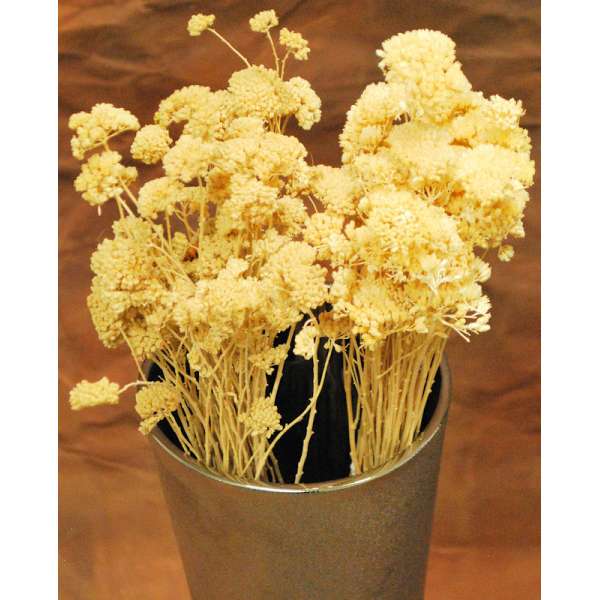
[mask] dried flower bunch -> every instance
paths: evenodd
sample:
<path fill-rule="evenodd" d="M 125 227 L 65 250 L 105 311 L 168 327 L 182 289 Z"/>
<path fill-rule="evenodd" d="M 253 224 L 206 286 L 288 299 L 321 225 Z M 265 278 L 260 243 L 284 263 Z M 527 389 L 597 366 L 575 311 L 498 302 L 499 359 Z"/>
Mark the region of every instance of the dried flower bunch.
<path fill-rule="evenodd" d="M 347 116 L 340 138 L 342 166 L 308 165 L 305 146 L 284 130 L 292 116 L 301 128 L 309 129 L 321 118 L 321 102 L 308 81 L 300 77 L 284 78 L 289 59 L 307 60 L 309 45 L 300 34 L 281 27 L 277 41 L 272 33 L 279 24 L 276 12 L 268 9 L 250 19 L 251 30 L 264 35 L 273 52 L 274 66 L 254 65 L 216 31 L 214 15 L 194 15 L 187 25 L 191 36 L 209 33 L 223 41 L 245 65 L 230 77 L 227 89 L 215 91 L 197 84 L 181 88 L 160 103 L 152 124 L 141 127 L 134 114 L 106 103 L 70 117 L 73 155 L 85 161 L 74 185 L 88 203 L 99 208 L 113 201 L 118 211 L 112 238 L 104 240 L 92 256 L 93 281 L 88 306 L 100 338 L 109 349 L 127 343 L 141 378 L 121 388 L 104 378 L 95 383 L 81 382 L 70 392 L 72 408 L 116 403 L 124 390 L 137 385 L 136 407 L 144 434 L 166 418 L 185 453 L 226 476 L 269 481 L 282 481 L 273 450 L 285 432 L 306 421 L 306 432 L 294 481 L 301 481 L 319 398 L 332 353 L 343 356 L 343 381 L 353 473 L 362 473 L 401 453 L 418 437 L 423 411 L 451 331 L 464 337 L 489 330 L 490 304 L 480 286 L 491 274 L 483 254 L 494 247 L 502 260 L 510 260 L 514 251 L 504 240 L 524 236 L 522 218 L 534 172 L 527 131 L 519 127 L 522 103 L 473 91 L 455 57 L 455 43 L 442 33 L 424 30 L 395 35 L 377 51 L 385 81 L 368 85 Z M 312 395 L 297 417 L 284 424 L 275 403 L 284 368 L 291 352 L 313 363 Z M 162 163 L 164 175 L 135 186 L 139 172 L 110 147 L 113 136 L 135 131 L 130 157 L 147 165 Z M 146 382 L 142 361 L 153 361 L 162 371 L 162 382 Z"/>

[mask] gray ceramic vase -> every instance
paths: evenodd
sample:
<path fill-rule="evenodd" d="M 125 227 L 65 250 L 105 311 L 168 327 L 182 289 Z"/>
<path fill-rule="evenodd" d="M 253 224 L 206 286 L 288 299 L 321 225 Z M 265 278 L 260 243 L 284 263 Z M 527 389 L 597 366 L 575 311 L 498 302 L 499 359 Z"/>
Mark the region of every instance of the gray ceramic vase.
<path fill-rule="evenodd" d="M 420 437 L 404 455 L 367 474 L 316 484 L 285 484 L 237 483 L 218 476 L 189 459 L 156 427 L 152 440 L 164 493 L 167 502 L 193 600 L 422 600 L 441 454 L 450 397 L 450 375 L 445 359 L 441 367 L 441 385 L 437 406 Z"/>

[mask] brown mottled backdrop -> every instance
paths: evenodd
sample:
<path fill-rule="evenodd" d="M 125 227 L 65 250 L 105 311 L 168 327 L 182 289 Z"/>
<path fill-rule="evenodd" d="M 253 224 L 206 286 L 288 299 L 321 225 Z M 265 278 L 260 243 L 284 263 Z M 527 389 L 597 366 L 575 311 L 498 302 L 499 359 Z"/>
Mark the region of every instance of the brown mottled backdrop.
<path fill-rule="evenodd" d="M 263 37 L 249 32 L 246 20 L 260 9 L 276 7 L 282 24 L 302 32 L 312 45 L 311 60 L 293 65 L 297 73 L 309 79 L 323 100 L 323 121 L 303 138 L 316 160 L 332 164 L 338 160 L 337 139 L 346 112 L 366 84 L 379 78 L 374 49 L 394 33 L 417 28 L 441 29 L 455 39 L 464 69 L 476 89 L 522 99 L 527 109 L 525 124 L 530 128 L 539 172 L 540 110 L 540 18 L 538 2 L 521 0 L 319 0 L 267 2 L 232 0 L 205 2 L 154 0 L 61 0 L 59 16 L 60 88 L 60 432 L 60 592 L 64 600 L 184 600 L 189 598 L 179 557 L 148 445 L 138 433 L 130 396 L 118 407 L 71 413 L 66 400 L 68 389 L 81 378 L 93 380 L 105 375 L 124 383 L 135 375 L 125 351 L 108 352 L 98 342 L 85 306 L 90 279 L 89 254 L 110 229 L 110 210 L 100 217 L 76 195 L 71 185 L 79 165 L 69 154 L 68 114 L 105 100 L 132 110 L 144 122 L 149 122 L 160 100 L 174 89 L 194 82 L 221 88 L 232 69 L 240 67 L 235 58 L 211 36 L 189 38 L 184 27 L 193 12 L 216 13 L 220 30 L 257 61 L 270 59 Z M 454 396 L 443 460 L 426 591 L 427 600 L 527 600 L 539 597 L 539 527 L 540 225 L 539 185 L 537 181 L 526 215 L 527 237 L 516 244 L 516 258 L 509 264 L 493 262 L 493 277 L 487 288 L 494 306 L 491 332 L 466 343 L 454 339 L 448 351 L 454 379 Z"/>

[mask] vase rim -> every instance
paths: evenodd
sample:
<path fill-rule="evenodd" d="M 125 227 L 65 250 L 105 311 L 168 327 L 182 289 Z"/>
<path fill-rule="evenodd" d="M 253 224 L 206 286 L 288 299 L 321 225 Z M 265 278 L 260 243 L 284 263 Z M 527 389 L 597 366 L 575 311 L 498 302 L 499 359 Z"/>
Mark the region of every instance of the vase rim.
<path fill-rule="evenodd" d="M 445 353 L 440 366 L 441 382 L 439 396 L 435 410 L 430 420 L 423 431 L 412 445 L 397 457 L 391 459 L 382 465 L 363 474 L 327 481 L 315 483 L 288 483 L 282 484 L 257 481 L 245 481 L 229 478 L 208 468 L 187 456 L 169 440 L 159 427 L 155 427 L 150 435 L 153 442 L 183 466 L 196 472 L 200 475 L 214 480 L 225 485 L 259 492 L 278 493 L 318 493 L 340 491 L 364 484 L 375 479 L 383 477 L 400 468 L 421 452 L 436 435 L 442 426 L 449 407 L 451 384 L 451 376 Z"/>

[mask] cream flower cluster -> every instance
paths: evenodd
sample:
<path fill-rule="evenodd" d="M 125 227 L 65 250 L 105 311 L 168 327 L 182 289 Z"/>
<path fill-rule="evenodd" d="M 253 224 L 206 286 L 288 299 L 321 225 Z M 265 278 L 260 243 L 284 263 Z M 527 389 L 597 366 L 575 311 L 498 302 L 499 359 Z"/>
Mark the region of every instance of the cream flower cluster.
<path fill-rule="evenodd" d="M 194 294 L 187 296 L 187 291 L 177 299 L 174 315 L 175 322 L 179 328 L 189 339 L 190 352 L 188 358 L 192 366 L 200 370 L 199 357 L 207 355 L 217 356 L 228 346 L 246 346 L 248 335 L 252 336 L 253 353 L 262 358 L 252 357 L 251 362 L 260 364 L 265 357 L 274 358 L 271 354 L 273 341 L 276 335 L 297 323 L 308 310 L 315 309 L 325 301 L 327 290 L 325 282 L 325 270 L 315 262 L 317 252 L 306 243 L 291 241 L 282 241 L 281 248 L 266 260 L 238 259 L 230 258 L 215 278 L 196 280 Z M 278 354 L 277 358 L 283 360 L 286 356 Z"/>
<path fill-rule="evenodd" d="M 138 119 L 130 112 L 122 108 L 117 108 L 107 103 L 102 103 L 94 106 L 90 112 L 81 112 L 74 114 L 70 117 L 68 125 L 70 129 L 75 131 L 71 144 L 73 155 L 78 159 L 82 160 L 87 152 L 105 144 L 110 138 L 126 131 L 137 131 L 140 125 Z"/>
<path fill-rule="evenodd" d="M 280 30 L 279 43 L 298 60 L 307 60 L 310 50 L 307 42 L 300 33 L 288 29 L 284 27 Z"/>
<path fill-rule="evenodd" d="M 170 245 L 161 239 L 159 227 L 139 218 L 131 216 L 115 222 L 113 226 L 114 238 L 104 240 L 92 256 L 91 267 L 95 275 L 92 281 L 91 293 L 88 298 L 88 306 L 96 329 L 101 340 L 109 349 L 123 343 L 127 343 L 136 357 L 144 359 L 164 346 L 172 305 L 172 291 L 168 272 L 174 259 L 182 257 L 188 245 L 184 235 L 178 234 L 172 238 Z"/>
<path fill-rule="evenodd" d="M 75 188 L 90 205 L 100 206 L 109 200 L 118 198 L 125 191 L 125 187 L 137 179 L 137 169 L 133 167 L 126 167 L 121 163 L 122 157 L 117 151 L 105 151 L 99 154 L 92 155 L 82 167 L 81 173 L 76 179 L 74 184 Z"/>
<path fill-rule="evenodd" d="M 201 35 L 204 31 L 212 27 L 215 21 L 215 16 L 211 14 L 210 15 L 200 14 L 192 15 L 188 23 L 188 33 L 192 36 L 197 36 Z"/>
<path fill-rule="evenodd" d="M 73 146 L 76 157 L 100 147 L 83 166 L 74 186 L 90 204 L 99 205 L 113 199 L 121 215 L 113 227 L 114 236 L 102 242 L 92 257 L 93 282 L 88 304 L 99 337 L 109 348 L 126 343 L 136 359 L 160 360 L 178 350 L 178 361 L 205 375 L 224 352 L 232 352 L 232 361 L 247 360 L 249 374 L 261 381 L 286 360 L 289 344 L 274 346 L 274 340 L 326 301 L 326 269 L 317 263 L 317 250 L 300 239 L 308 217 L 310 167 L 306 162 L 307 151 L 297 138 L 284 134 L 285 123 L 292 115 L 305 130 L 321 119 L 320 101 L 307 80 L 297 76 L 284 80 L 285 58 L 275 57 L 275 69 L 246 62 L 245 68 L 232 74 L 225 91 L 193 84 L 179 89 L 160 103 L 152 124 L 141 127 L 129 111 L 99 104 L 89 113 L 78 113 L 70 121 L 76 131 Z M 112 136 L 127 130 L 137 131 L 131 146 L 131 157 L 145 164 L 161 163 L 165 174 L 142 183 L 137 191 L 132 188 L 138 170 L 123 164 L 122 156 L 108 147 Z M 139 393 L 137 407 L 146 433 L 165 411 L 156 407 L 164 386 L 151 386 Z M 240 410 L 263 433 L 278 429 L 265 405 L 240 399 Z M 306 59 L 309 47 L 301 35 L 282 29 L 280 39 L 287 52 L 299 59 Z M 266 34 L 279 23 L 275 11 L 263 11 L 250 20 L 251 29 Z M 189 19 L 188 30 L 195 37 L 208 29 L 217 36 L 213 15 L 198 14 Z M 173 136 L 173 125 L 180 125 L 180 137 Z"/>
<path fill-rule="evenodd" d="M 146 435 L 153 429 L 156 424 L 176 410 L 179 405 L 181 400 L 177 389 L 169 383 L 163 381 L 151 384 L 138 391 L 135 398 L 135 409 L 142 420 L 139 427 L 140 432 Z"/>
<path fill-rule="evenodd" d="M 274 432 L 283 429 L 280 423 L 281 417 L 274 403 L 274 401 L 270 396 L 257 399 L 249 412 L 240 415 L 240 420 L 246 427 L 252 436 L 261 436 L 268 439 Z"/>
<path fill-rule="evenodd" d="M 488 330 L 488 304 L 479 285 L 487 276 L 488 271 L 460 238 L 455 221 L 439 207 L 427 204 L 409 190 L 378 190 L 363 196 L 357 204 L 357 219 L 344 225 L 342 220 L 335 221 L 338 227 L 337 234 L 322 235 L 318 246 L 334 267 L 329 299 L 334 319 L 345 319 L 351 329 L 346 334 L 360 335 L 365 344 L 372 345 L 397 332 L 437 333 L 443 336 L 449 327 L 464 334 Z"/>
<path fill-rule="evenodd" d="M 108 348 L 127 344 L 139 366 L 146 358 L 161 367 L 164 379 L 139 391 L 135 399 L 143 434 L 176 411 L 172 424 L 184 449 L 214 468 L 262 477 L 277 472 L 268 455 L 268 440 L 284 428 L 274 400 L 289 352 L 317 362 L 320 348 L 344 353 L 346 369 L 354 369 L 370 356 L 381 356 L 388 339 L 417 347 L 421 337 L 436 354 L 452 329 L 464 337 L 489 329 L 490 304 L 481 287 L 490 275 L 490 267 L 480 256 L 482 249 L 497 248 L 500 260 L 510 260 L 515 251 L 506 238 L 524 236 L 522 219 L 534 173 L 528 133 L 518 125 L 524 110 L 520 102 L 474 92 L 456 60 L 454 42 L 441 33 L 425 30 L 402 33 L 384 42 L 378 54 L 385 81 L 369 84 L 349 111 L 340 139 L 342 166 L 309 165 L 305 145 L 284 130 L 293 116 L 302 129 L 310 129 L 321 117 L 321 101 L 306 79 L 285 76 L 287 58 L 308 59 L 309 45 L 300 34 L 281 27 L 279 53 L 270 32 L 280 24 L 275 10 L 266 10 L 250 18 L 250 30 L 263 34 L 273 53 L 273 66 L 252 64 L 216 31 L 214 15 L 193 15 L 187 27 L 193 37 L 207 31 L 221 39 L 244 62 L 222 91 L 195 84 L 177 90 L 159 104 L 153 123 L 142 127 L 129 111 L 105 103 L 71 117 L 73 155 L 85 161 L 74 185 L 88 203 L 98 207 L 112 201 L 118 214 L 111 237 L 101 242 L 91 258 L 93 277 L 88 306 L 99 337 Z M 82 382 L 70 393 L 73 408 L 118 402 L 119 388 L 105 379 L 95 383 Z M 130 156 L 145 165 L 160 165 L 163 172 L 134 186 L 139 172 L 109 146 L 113 135 L 135 131 Z"/>
<path fill-rule="evenodd" d="M 119 399 L 119 387 L 117 383 L 110 382 L 105 376 L 96 382 L 91 382 L 84 380 L 78 383 L 70 392 L 70 405 L 73 410 L 102 405 L 114 405 L 118 403 Z"/>
<path fill-rule="evenodd" d="M 158 125 L 147 125 L 138 131 L 131 146 L 131 153 L 132 157 L 146 164 L 153 164 L 159 162 L 169 149 L 172 142 L 168 130 Z"/>
<path fill-rule="evenodd" d="M 249 22 L 251 30 L 255 32 L 265 33 L 279 24 L 278 18 L 274 10 L 266 10 L 260 12 L 250 19 Z"/>
<path fill-rule="evenodd" d="M 312 321 L 309 320 L 302 328 L 296 336 L 295 338 L 294 353 L 308 360 L 312 359 L 317 350 L 319 335 L 319 330 Z"/>
<path fill-rule="evenodd" d="M 425 30 L 416 30 L 396 35 L 385 41 L 377 54 L 381 59 L 379 66 L 385 74 L 386 81 L 391 84 L 398 84 L 405 88 L 408 111 L 412 118 L 439 123 L 443 122 L 461 109 L 469 107 L 472 101 L 471 85 L 462 71 L 461 64 L 455 60 L 455 43 L 447 36 L 437 31 Z"/>
<path fill-rule="evenodd" d="M 479 92 L 474 92 L 455 58 L 455 43 L 442 33 L 426 30 L 419 30 L 397 35 L 386 41 L 378 52 L 386 81 L 368 86 L 350 112 L 340 140 L 343 151 L 343 161 L 366 189 L 391 188 L 407 188 L 429 203 L 440 206 L 455 219 L 462 239 L 471 247 L 498 248 L 507 236 L 522 237 L 522 216 L 528 197 L 526 189 L 533 183 L 534 167 L 529 155 L 531 146 L 527 132 L 518 126 L 523 110 L 520 102 L 493 96 L 488 100 Z"/>
<path fill-rule="evenodd" d="M 349 113 L 340 139 L 343 166 L 337 169 L 320 166 L 311 169 L 311 187 L 324 210 L 311 216 L 304 231 L 304 239 L 316 248 L 320 259 L 329 262 L 333 279 L 328 298 L 333 310 L 320 316 L 346 323 L 346 335 L 359 335 L 364 343 L 372 346 L 401 331 L 442 335 L 451 328 L 464 335 L 489 329 L 489 303 L 480 286 L 490 275 L 490 266 L 477 256 L 477 248 L 497 248 L 500 260 L 511 260 L 515 249 L 504 241 L 508 236 L 523 237 L 522 218 L 534 172 L 527 131 L 518 126 L 523 110 L 520 102 L 493 96 L 488 100 L 472 89 L 455 58 L 455 46 L 451 39 L 438 32 L 420 30 L 394 36 L 378 52 L 386 81 L 368 85 Z"/>

